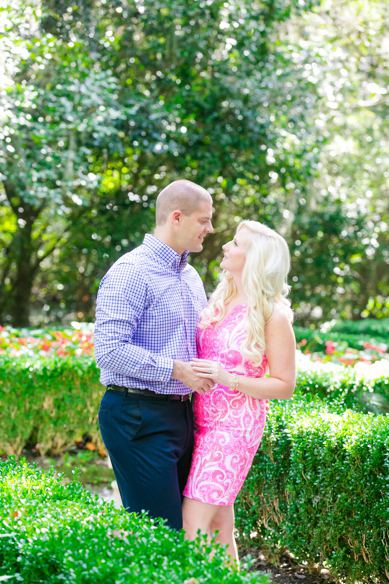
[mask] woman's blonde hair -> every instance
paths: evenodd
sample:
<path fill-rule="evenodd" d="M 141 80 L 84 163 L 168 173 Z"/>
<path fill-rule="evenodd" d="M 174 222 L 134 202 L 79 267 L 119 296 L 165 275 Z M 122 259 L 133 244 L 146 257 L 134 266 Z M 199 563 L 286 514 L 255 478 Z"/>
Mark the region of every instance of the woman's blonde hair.
<path fill-rule="evenodd" d="M 291 287 L 287 284 L 287 275 L 290 269 L 290 253 L 285 239 L 269 227 L 256 221 L 246 220 L 240 223 L 237 228 L 237 233 L 244 228 L 250 230 L 250 236 L 247 243 L 246 258 L 242 276 L 243 287 L 248 299 L 248 308 L 244 322 L 248 333 L 247 338 L 242 348 L 243 355 L 256 365 L 261 365 L 265 348 L 265 325 L 272 317 L 276 309 L 281 308 L 287 311 L 289 318 L 293 320 L 293 313 L 290 307 L 290 301 L 286 298 Z M 226 312 L 225 306 L 235 297 L 237 290 L 232 275 L 224 270 L 221 281 L 211 296 L 208 304 L 201 314 L 200 328 L 205 328 L 222 320 Z"/>

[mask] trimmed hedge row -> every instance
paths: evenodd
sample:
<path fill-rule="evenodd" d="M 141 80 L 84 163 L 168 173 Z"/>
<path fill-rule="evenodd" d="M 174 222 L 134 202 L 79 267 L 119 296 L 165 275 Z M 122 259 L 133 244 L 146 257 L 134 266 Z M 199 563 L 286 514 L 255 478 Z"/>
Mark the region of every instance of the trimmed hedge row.
<path fill-rule="evenodd" d="M 270 581 L 265 574 L 240 572 L 227 566 L 225 552 L 218 544 L 211 559 L 212 545 L 199 538 L 194 542 L 184 541 L 183 532 L 177 532 L 146 517 L 115 509 L 113 504 L 100 503 L 76 481 L 64 486 L 53 470 L 46 472 L 31 467 L 24 462 L 19 466 L 13 459 L 0 463 L 0 580 L 9 578 L 11 582 L 54 584 L 136 584 L 156 582 L 163 584 L 183 583 L 190 584 L 224 582 L 230 584 L 266 584 Z"/>
<path fill-rule="evenodd" d="M 103 444 L 98 425 L 97 414 L 104 388 L 99 382 L 99 372 L 92 357 L 57 357 L 34 359 L 1 356 L 0 361 L 0 453 L 19 455 L 26 444 L 37 445 L 42 456 L 49 451 L 54 455 L 60 454 L 82 437 L 86 431 L 97 448 L 102 448 Z M 307 359 L 306 363 L 301 362 L 297 383 L 296 395 L 302 394 L 311 399 L 318 396 L 327 400 L 340 402 L 356 410 L 389 411 L 389 379 L 388 370 L 378 363 L 366 367 L 362 375 L 358 367 L 348 368 L 330 364 L 312 363 Z M 367 378 L 367 372 L 374 373 Z"/>
<path fill-rule="evenodd" d="M 339 332 L 363 336 L 367 335 L 374 337 L 380 337 L 386 339 L 387 344 L 389 341 L 389 318 L 381 319 L 373 319 L 367 318 L 359 321 L 345 320 L 336 321 L 329 329 L 332 332 Z"/>
<path fill-rule="evenodd" d="M 274 404 L 270 412 L 262 444 L 236 505 L 236 522 L 241 542 L 250 547 L 255 541 L 275 554 L 286 548 L 293 553 L 298 560 L 327 565 L 333 574 L 345 582 L 383 583 L 389 581 L 389 417 L 368 415 L 346 410 L 339 414 L 329 404 L 309 403 L 301 400 Z"/>
<path fill-rule="evenodd" d="M 382 583 L 389 581 L 389 517 L 388 498 L 389 472 L 389 417 L 368 415 L 346 410 L 339 414 L 322 402 L 308 403 L 302 399 L 274 405 L 270 413 L 262 444 L 236 505 L 236 523 L 242 547 L 252 547 L 255 542 L 277 554 L 285 547 L 299 560 L 327 565 L 333 574 L 344 582 Z M 63 487 L 53 468 L 46 472 L 9 460 L 0 466 L 0 576 L 11 576 L 21 582 L 85 584 L 95 582 L 113 583 L 152 582 L 214 582 L 267 582 L 261 576 L 230 571 L 223 564 L 223 553 L 219 549 L 210 563 L 206 558 L 210 548 L 200 541 L 190 544 L 179 534 L 144 517 L 130 516 L 108 504 L 100 505 L 77 481 Z"/>
<path fill-rule="evenodd" d="M 0 453 L 19 455 L 26 443 L 38 444 L 42 455 L 50 450 L 52 454 L 60 454 L 77 440 L 81 440 L 83 433 L 87 431 L 96 446 L 103 447 L 97 417 L 99 404 L 105 388 L 99 383 L 99 373 L 93 358 L 68 357 L 30 358 L 0 356 Z"/>
<path fill-rule="evenodd" d="M 298 559 L 328 564 L 333 573 L 348 582 L 382 583 L 389 580 L 388 562 L 389 552 L 389 511 L 387 498 L 389 493 L 389 416 L 376 416 L 345 410 L 346 397 L 357 394 L 355 381 L 351 380 L 349 390 L 345 393 L 342 384 L 325 386 L 336 376 L 337 366 L 333 366 L 327 375 L 325 370 L 299 372 L 299 392 L 305 391 L 305 397 L 298 396 L 288 402 L 272 402 L 262 445 L 236 506 L 237 525 L 242 542 L 252 545 L 251 535 L 255 532 L 262 545 L 276 551 L 286 546 Z M 53 436 L 62 435 L 62 441 L 73 440 L 78 431 L 87 430 L 99 438 L 96 413 L 103 390 L 99 384 L 95 365 L 91 359 L 63 359 L 25 362 L 15 359 L 13 376 L 3 374 L 11 363 L 4 361 L 0 371 L 2 406 L 0 413 L 0 437 L 9 447 L 13 433 L 4 438 L 3 428 L 24 432 L 23 407 L 30 405 L 30 416 L 36 416 L 35 422 L 49 423 Z M 16 479 L 18 472 L 8 463 L 3 482 L 9 484 L 9 489 L 0 488 L 1 508 L 7 505 L 8 531 L 10 517 L 24 518 L 28 523 L 30 514 L 40 539 L 28 556 L 35 567 L 35 557 L 43 557 L 41 571 L 51 553 L 40 548 L 42 538 L 46 537 L 44 529 L 51 524 L 50 514 L 54 513 L 57 523 L 49 538 L 52 546 L 56 537 L 65 538 L 67 530 L 72 530 L 89 515 L 83 511 L 70 521 L 72 527 L 60 532 L 58 517 L 68 514 L 57 502 L 70 496 L 65 487 L 53 487 L 50 480 L 42 490 L 49 497 L 36 516 L 32 508 L 40 501 L 41 492 L 37 482 L 45 480 L 38 470 L 34 480 L 30 470 L 24 472 L 20 494 Z M 30 536 L 30 528 L 22 522 L 21 532 L 17 532 L 10 549 L 24 541 L 20 533 L 26 533 L 26 546 Z M 49 401 L 51 409 L 39 418 L 39 408 L 32 407 L 37 399 Z M 32 500 L 31 506 L 21 512 L 14 504 L 16 494 L 20 501 Z M 328 403 L 320 402 L 316 396 L 324 389 Z M 9 539 L 0 537 L 0 566 L 2 561 L 1 551 Z M 81 487 L 72 487 L 79 500 L 89 496 L 80 494 Z M 43 578 L 25 581 L 52 582 Z M 64 404 L 64 393 L 72 398 Z M 383 388 L 387 388 L 386 378 L 382 377 Z M 343 374 L 351 375 L 352 370 L 344 369 Z M 75 544 L 70 549 L 82 549 Z M 44 428 L 36 431 L 44 435 Z M 76 513 L 80 510 L 72 502 Z M 63 408 L 59 414 L 55 407 Z M 50 498 L 55 489 L 55 499 Z"/>
<path fill-rule="evenodd" d="M 359 411 L 378 413 L 389 413 L 389 361 L 383 360 L 367 365 L 360 363 L 353 367 L 344 367 L 338 364 L 330 363 L 312 362 L 307 356 L 303 356 L 298 363 L 298 370 L 296 390 L 296 395 L 305 396 L 308 400 L 316 397 L 331 402 L 338 402 L 349 408 Z"/>

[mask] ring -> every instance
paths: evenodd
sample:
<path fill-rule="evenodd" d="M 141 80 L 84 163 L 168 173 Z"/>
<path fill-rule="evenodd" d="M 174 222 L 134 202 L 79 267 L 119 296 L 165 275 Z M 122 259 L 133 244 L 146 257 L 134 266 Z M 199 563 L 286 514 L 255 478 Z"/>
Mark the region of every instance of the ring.
<path fill-rule="evenodd" d="M 212 369 L 209 369 L 209 373 L 212 374 Z"/>

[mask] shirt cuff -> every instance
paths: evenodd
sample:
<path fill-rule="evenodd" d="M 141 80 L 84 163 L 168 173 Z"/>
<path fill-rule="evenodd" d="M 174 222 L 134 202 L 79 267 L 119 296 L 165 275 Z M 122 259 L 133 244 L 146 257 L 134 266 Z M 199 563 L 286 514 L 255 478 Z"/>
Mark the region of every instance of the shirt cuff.
<path fill-rule="evenodd" d="M 156 380 L 162 382 L 166 382 L 170 381 L 174 366 L 174 362 L 173 359 L 165 357 L 158 357 L 157 362 L 157 366 L 156 373 L 157 371 Z"/>

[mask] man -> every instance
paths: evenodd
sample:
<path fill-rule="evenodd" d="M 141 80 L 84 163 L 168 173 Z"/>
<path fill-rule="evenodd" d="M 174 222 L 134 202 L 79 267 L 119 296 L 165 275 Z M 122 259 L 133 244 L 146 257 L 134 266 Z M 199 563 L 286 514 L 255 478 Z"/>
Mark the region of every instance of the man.
<path fill-rule="evenodd" d="M 204 237 L 212 231 L 212 199 L 205 189 L 187 180 L 178 180 L 167 186 L 158 196 L 156 207 L 156 227 L 154 235 L 146 234 L 142 245 L 121 257 L 110 269 L 102 280 L 97 297 L 95 334 L 95 351 L 97 364 L 101 369 L 101 382 L 108 387 L 100 405 L 99 420 L 102 436 L 110 456 L 124 507 L 129 511 L 147 510 L 152 517 L 164 517 L 172 528 L 182 528 L 182 493 L 190 467 L 193 444 L 193 422 L 189 396 L 192 391 L 202 393 L 209 390 L 213 384 L 210 379 L 202 379 L 195 374 L 189 362 L 196 356 L 196 327 L 198 316 L 207 301 L 200 276 L 187 262 L 188 253 L 201 251 Z"/>

